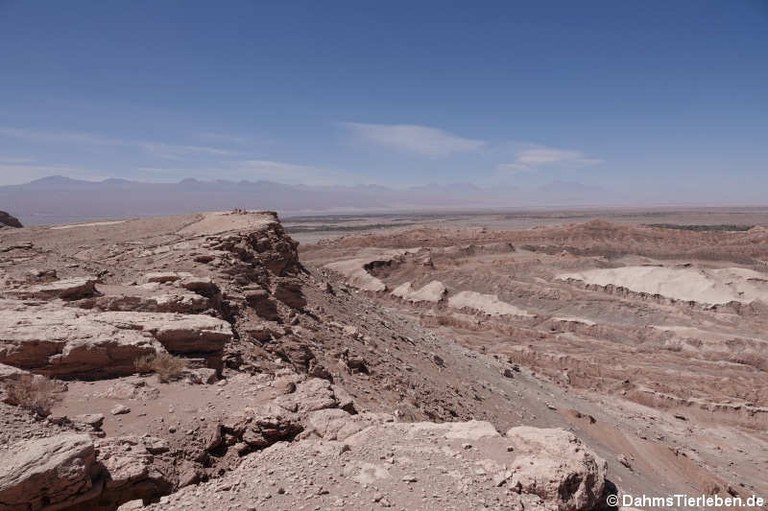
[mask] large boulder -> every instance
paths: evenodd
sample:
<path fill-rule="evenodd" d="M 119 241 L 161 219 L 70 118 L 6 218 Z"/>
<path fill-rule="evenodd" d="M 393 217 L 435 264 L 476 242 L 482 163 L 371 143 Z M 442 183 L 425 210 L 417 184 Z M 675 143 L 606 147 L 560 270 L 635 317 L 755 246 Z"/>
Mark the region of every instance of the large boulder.
<path fill-rule="evenodd" d="M 216 435 L 209 442 L 209 451 L 220 447 L 224 444 L 231 445 L 237 443 L 244 444 L 243 452 L 265 448 L 279 441 L 290 440 L 303 431 L 303 427 L 297 416 L 278 406 L 267 404 L 252 409 L 248 409 L 241 415 L 231 417 L 225 420 L 216 431 Z"/>
<path fill-rule="evenodd" d="M 318 378 L 311 378 L 298 384 L 296 388 L 295 392 L 287 395 L 279 396 L 275 401 L 279 406 L 291 412 L 307 413 L 313 411 L 337 407 L 339 403 L 333 387 L 329 381 Z"/>
<path fill-rule="evenodd" d="M 29 374 L 28 372 L 15 367 L 0 363 L 0 383 L 8 381 L 15 381 L 21 379 L 23 375 Z"/>
<path fill-rule="evenodd" d="M 151 437 L 124 436 L 97 440 L 96 447 L 97 458 L 106 472 L 104 488 L 99 498 L 88 503 L 81 509 L 114 509 L 117 505 L 136 499 L 152 500 L 169 493 L 176 487 L 177 473 L 172 457 L 167 454 L 170 448 L 167 442 L 159 438 Z"/>
<path fill-rule="evenodd" d="M 220 294 L 220 290 L 217 284 L 209 277 L 190 276 L 184 278 L 178 282 L 178 286 L 182 288 L 206 297 L 211 298 Z"/>
<path fill-rule="evenodd" d="M 556 503 L 558 511 L 574 511 L 598 508 L 603 502 L 602 498 L 605 488 L 606 462 L 591 451 L 573 434 L 561 429 L 545 429 L 523 426 L 509 429 L 506 436 L 513 446 L 517 455 L 512 466 L 513 475 L 507 483 L 523 492 L 537 495 L 547 502 Z"/>
<path fill-rule="evenodd" d="M 245 291 L 244 298 L 249 307 L 253 309 L 257 315 L 266 320 L 271 321 L 279 321 L 280 317 L 277 305 L 268 292 L 264 289 L 250 289 Z"/>
<path fill-rule="evenodd" d="M 368 446 L 377 442 L 388 441 L 402 451 L 420 443 L 433 444 L 447 448 L 469 449 L 476 452 L 475 464 L 481 466 L 490 476 L 496 487 L 509 489 L 527 502 L 526 508 L 537 507 L 562 511 L 581 511 L 602 509 L 604 504 L 606 462 L 596 455 L 571 433 L 561 429 L 543 429 L 532 427 L 518 427 L 510 429 L 503 438 L 490 423 L 482 421 L 451 423 L 382 423 L 365 428 L 343 440 L 353 448 Z M 338 424 L 330 424 L 328 430 L 332 432 L 338 429 Z M 429 449 L 414 449 L 414 455 L 420 451 L 429 452 Z"/>
<path fill-rule="evenodd" d="M 3 462 L 0 468 L 0 508 L 4 511 L 32 511 L 49 508 L 57 509 L 70 506 L 96 496 L 102 490 L 98 480 L 100 469 L 96 461 L 95 451 L 91 438 L 84 434 L 62 434 L 53 437 L 22 442 L 10 446 L 0 451 Z"/>

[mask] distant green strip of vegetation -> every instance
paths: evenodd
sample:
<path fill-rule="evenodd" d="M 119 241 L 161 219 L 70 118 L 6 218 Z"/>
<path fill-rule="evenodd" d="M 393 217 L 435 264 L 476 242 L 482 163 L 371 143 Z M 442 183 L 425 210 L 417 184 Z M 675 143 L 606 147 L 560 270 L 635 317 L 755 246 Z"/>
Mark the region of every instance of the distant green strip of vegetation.
<path fill-rule="evenodd" d="M 310 225 L 306 226 L 298 225 L 293 226 L 289 225 L 285 227 L 286 232 L 291 233 L 324 232 L 343 232 L 364 231 L 378 229 L 384 229 L 416 225 L 413 222 L 409 223 L 388 224 L 372 224 L 347 226 L 337 225 Z"/>
<path fill-rule="evenodd" d="M 700 232 L 725 231 L 747 231 L 754 227 L 753 225 L 718 224 L 712 225 L 690 225 L 668 224 L 647 224 L 651 227 L 680 230 L 684 230 Z"/>

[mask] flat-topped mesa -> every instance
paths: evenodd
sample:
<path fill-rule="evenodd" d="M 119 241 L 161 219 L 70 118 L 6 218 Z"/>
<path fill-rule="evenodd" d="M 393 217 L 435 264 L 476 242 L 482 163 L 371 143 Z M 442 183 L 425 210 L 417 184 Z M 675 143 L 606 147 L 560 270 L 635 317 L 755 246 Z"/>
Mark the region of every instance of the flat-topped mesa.
<path fill-rule="evenodd" d="M 277 213 L 273 211 L 249 211 L 236 209 L 228 212 L 209 212 L 199 214 L 197 219 L 178 230 L 178 234 L 184 236 L 224 234 L 230 232 L 248 232 L 257 231 L 280 224 Z"/>

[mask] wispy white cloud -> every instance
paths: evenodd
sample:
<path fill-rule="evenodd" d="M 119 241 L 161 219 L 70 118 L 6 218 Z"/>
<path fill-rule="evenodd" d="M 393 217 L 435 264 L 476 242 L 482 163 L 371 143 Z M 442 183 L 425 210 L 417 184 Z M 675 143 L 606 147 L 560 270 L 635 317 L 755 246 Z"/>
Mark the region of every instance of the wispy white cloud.
<path fill-rule="evenodd" d="M 418 154 L 423 156 L 436 157 L 448 156 L 455 153 L 476 151 L 486 145 L 486 141 L 464 138 L 433 127 L 402 124 L 393 125 L 354 123 L 349 122 L 341 124 L 357 139 L 366 143 L 400 151 Z"/>
<path fill-rule="evenodd" d="M 543 146 L 530 146 L 518 149 L 515 153 L 515 159 L 509 163 L 504 163 L 497 166 L 497 170 L 513 173 L 518 172 L 535 170 L 548 167 L 557 167 L 566 168 L 583 167 L 603 163 L 600 159 L 588 157 L 580 151 L 575 150 L 561 149 Z"/>
<path fill-rule="evenodd" d="M 237 134 L 221 132 L 204 131 L 195 134 L 194 139 L 207 144 L 213 144 L 227 146 L 233 146 L 239 148 L 261 148 L 275 146 L 277 141 L 261 134 Z"/>
<path fill-rule="evenodd" d="M 171 159 L 181 159 L 185 157 L 198 155 L 219 156 L 230 156 L 238 153 L 234 151 L 212 147 L 192 145 L 181 145 L 151 142 L 137 142 L 123 141 L 123 145 L 134 146 L 145 152 L 162 158 Z"/>
<path fill-rule="evenodd" d="M 202 155 L 213 156 L 231 156 L 237 154 L 237 151 L 208 146 L 175 144 L 137 140 L 113 138 L 90 133 L 70 131 L 54 131 L 34 130 L 11 127 L 0 127 L 0 137 L 4 137 L 43 143 L 59 144 L 63 143 L 99 147 L 119 147 L 132 148 L 151 155 L 167 159 L 180 159 L 185 157 Z"/>

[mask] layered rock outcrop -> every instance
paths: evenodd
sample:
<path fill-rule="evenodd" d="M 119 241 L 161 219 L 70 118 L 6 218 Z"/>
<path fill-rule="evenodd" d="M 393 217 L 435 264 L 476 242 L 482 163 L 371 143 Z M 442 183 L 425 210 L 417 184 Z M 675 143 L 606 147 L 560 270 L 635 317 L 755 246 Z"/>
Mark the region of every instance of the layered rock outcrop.
<path fill-rule="evenodd" d="M 96 320 L 96 315 L 69 308 L 49 305 L 27 306 L 5 302 L 4 307 L 6 314 L 0 315 L 0 362 L 20 368 L 51 376 L 94 378 L 130 374 L 135 371 L 134 362 L 136 358 L 163 350 L 162 344 L 155 339 L 139 331 Z"/>
<path fill-rule="evenodd" d="M 233 335 L 229 322 L 208 316 L 165 313 L 109 312 L 100 313 L 49 304 L 31 306 L 7 301 L 2 304 L 8 313 L 0 316 L 0 363 L 51 376 L 64 377 L 101 378 L 135 373 L 135 360 L 142 356 L 166 351 L 179 354 L 218 354 Z"/>
<path fill-rule="evenodd" d="M 91 438 L 84 434 L 64 434 L 58 436 L 11 445 L 0 451 L 3 461 L 0 471 L 0 509 L 7 511 L 35 511 L 45 509 L 59 509 L 69 507 L 98 494 L 101 489 L 102 482 L 99 478 L 101 470 L 96 461 L 95 449 Z"/>

